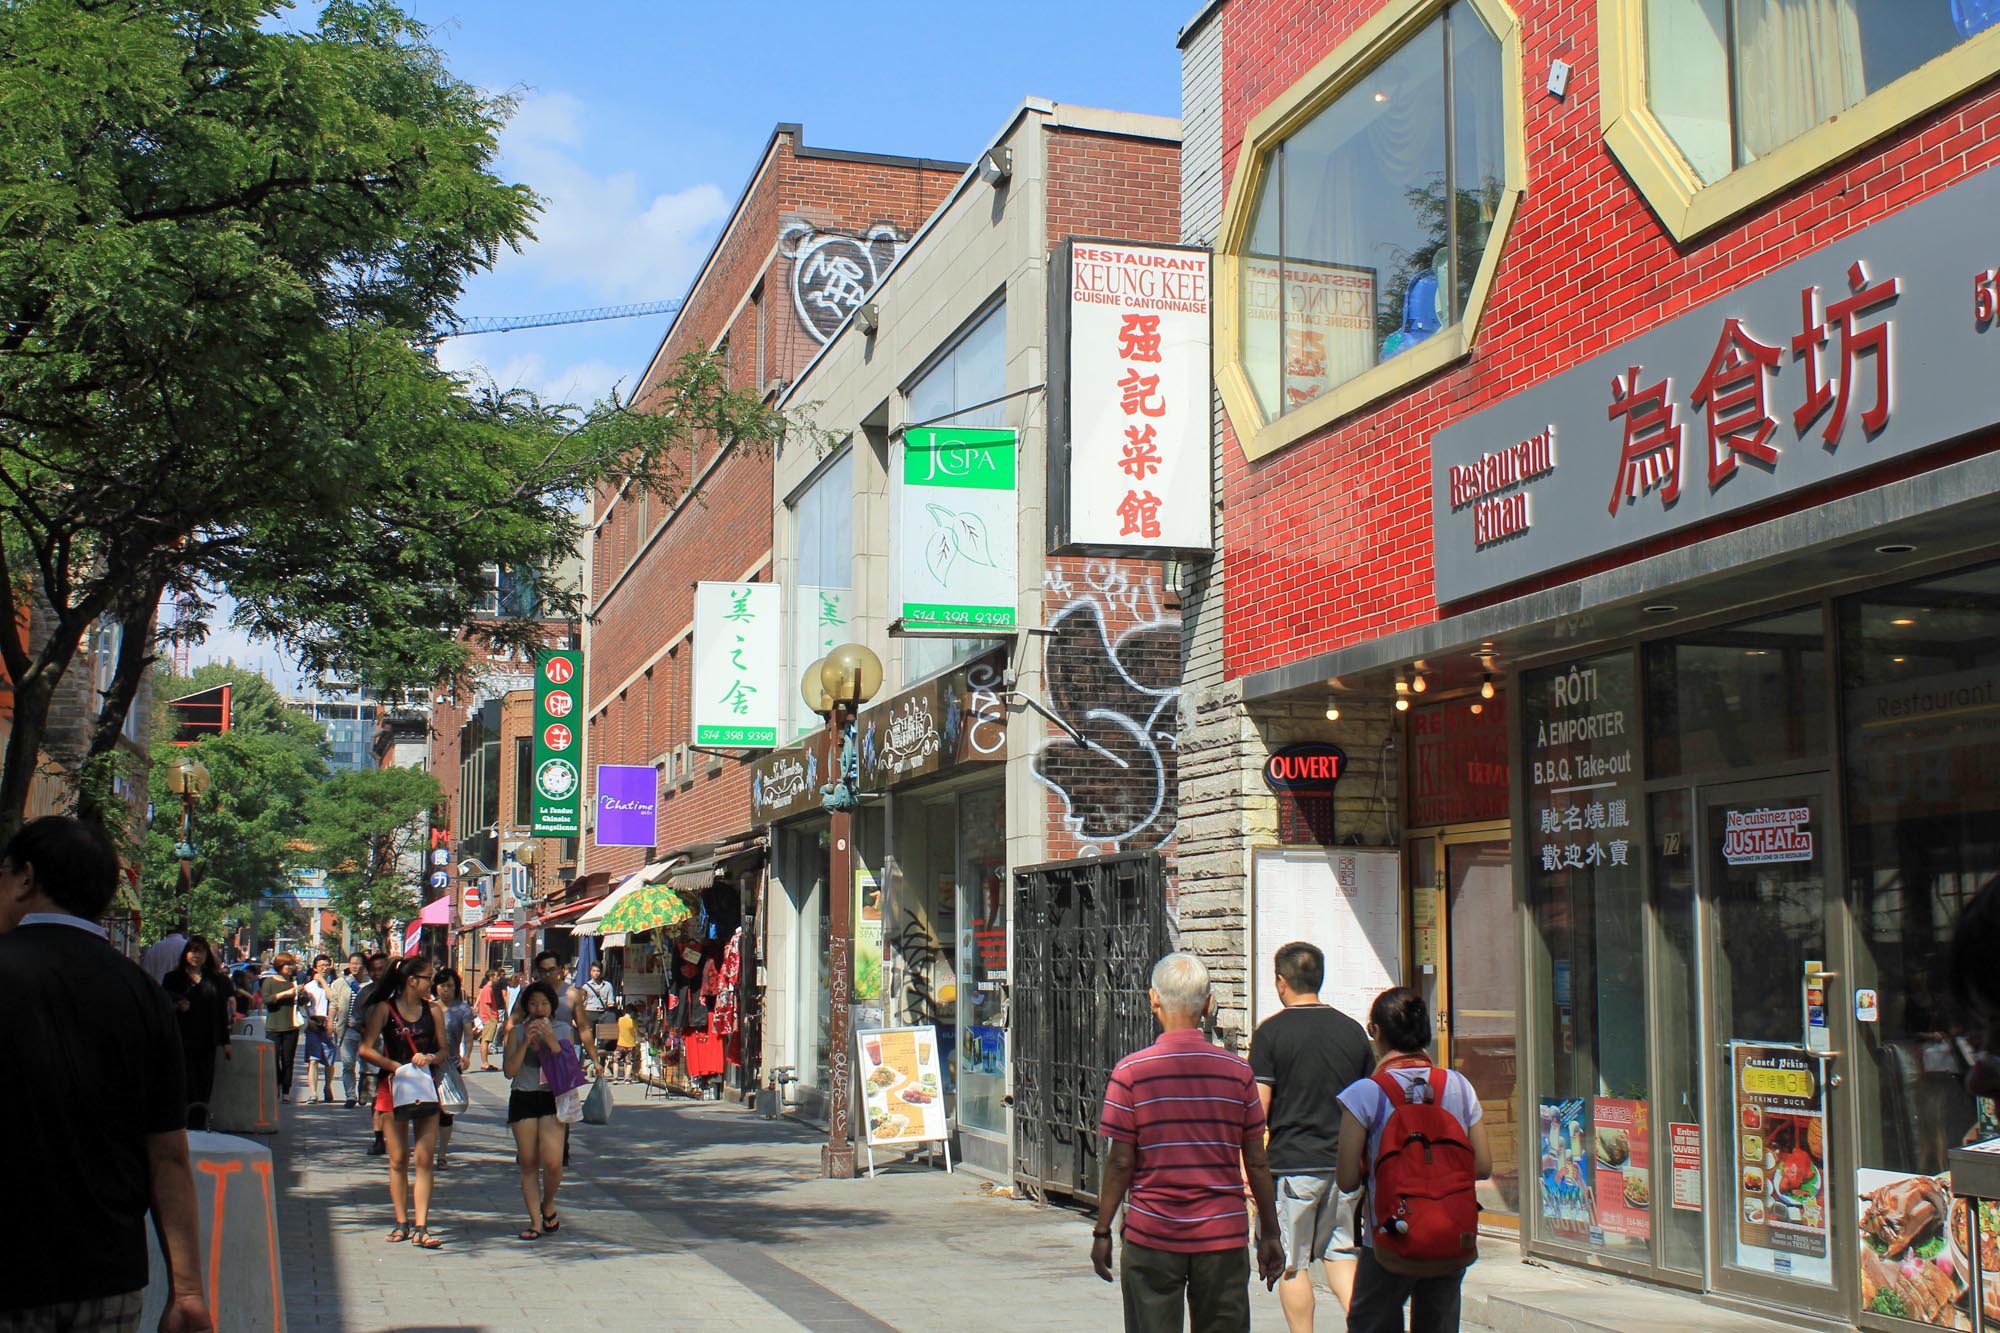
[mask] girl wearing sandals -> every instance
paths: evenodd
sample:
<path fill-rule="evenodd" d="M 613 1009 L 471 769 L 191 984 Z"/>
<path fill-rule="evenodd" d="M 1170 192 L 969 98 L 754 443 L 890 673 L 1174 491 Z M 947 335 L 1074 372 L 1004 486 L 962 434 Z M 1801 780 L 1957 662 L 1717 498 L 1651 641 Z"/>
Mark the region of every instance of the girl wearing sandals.
<path fill-rule="evenodd" d="M 543 1053 L 559 1050 L 559 1038 L 552 1017 L 558 1006 L 557 995 L 547 983 L 537 981 L 524 987 L 515 1006 L 506 1041 L 503 1069 L 511 1084 L 507 1118 L 517 1146 L 516 1161 L 524 1204 L 531 1221 L 519 1234 L 520 1240 L 533 1241 L 561 1226 L 554 1202 L 561 1183 L 564 1125 L 557 1119 L 555 1095 L 542 1081 L 541 1064 Z"/>
<path fill-rule="evenodd" d="M 427 958 L 409 957 L 399 960 L 375 990 L 362 1035 L 360 1059 L 382 1071 L 374 1110 L 381 1114 L 387 1143 L 390 1194 L 396 1222 L 387 1239 L 393 1243 L 411 1239 L 424 1249 L 438 1249 L 443 1243 L 429 1235 L 427 1220 L 433 1184 L 434 1154 L 440 1108 L 433 1088 L 429 1099 L 397 1106 L 394 1097 L 395 1075 L 404 1065 L 429 1072 L 434 1081 L 446 1025 L 444 1013 L 431 994 L 435 965 Z M 415 1149 L 414 1200 L 408 1170 Z M 409 1222 L 414 1203 L 414 1228 Z"/>

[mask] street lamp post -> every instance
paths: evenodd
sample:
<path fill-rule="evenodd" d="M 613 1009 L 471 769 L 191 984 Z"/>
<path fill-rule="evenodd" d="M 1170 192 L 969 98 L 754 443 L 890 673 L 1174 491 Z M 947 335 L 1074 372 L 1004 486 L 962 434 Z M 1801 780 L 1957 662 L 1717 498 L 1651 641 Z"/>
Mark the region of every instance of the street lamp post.
<path fill-rule="evenodd" d="M 196 853 L 192 838 L 192 813 L 196 798 L 207 791 L 210 779 L 209 771 L 192 755 L 184 755 L 171 766 L 173 792 L 181 799 L 183 818 L 180 838 L 175 848 L 179 864 L 179 878 L 176 890 L 177 908 L 180 915 L 187 915 L 192 886 L 192 863 Z"/>
<path fill-rule="evenodd" d="M 829 766 L 836 779 L 823 788 L 822 806 L 831 813 L 828 891 L 831 895 L 829 958 L 830 989 L 829 1044 L 829 1141 L 823 1150 L 822 1177 L 851 1180 L 857 1171 L 850 1127 L 852 1095 L 850 1058 L 853 960 L 853 813 L 859 804 L 859 763 L 856 742 L 856 720 L 860 709 L 881 687 L 884 672 L 878 657 L 865 646 L 851 643 L 839 646 L 808 670 L 801 686 L 805 699 L 828 720 Z M 830 750 L 839 744 L 837 765 Z"/>

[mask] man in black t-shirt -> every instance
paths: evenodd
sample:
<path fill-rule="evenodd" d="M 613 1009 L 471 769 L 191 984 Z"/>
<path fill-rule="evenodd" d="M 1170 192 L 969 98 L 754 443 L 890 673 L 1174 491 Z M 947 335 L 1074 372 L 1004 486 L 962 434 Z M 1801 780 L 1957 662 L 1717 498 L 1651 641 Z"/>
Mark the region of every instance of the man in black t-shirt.
<path fill-rule="evenodd" d="M 161 1333 L 190 1333 L 211 1328 L 201 1281 L 199 1214 L 189 1160 L 182 1057 L 173 1006 L 158 982 L 112 949 L 98 920 L 115 894 L 117 855 L 100 829 L 73 818 L 54 816 L 28 822 L 0 854 L 0 1064 L 11 1090 L 8 1113 L 14 1151 L 8 1164 L 11 1206 L 0 1210 L 0 1251 L 8 1277 L 0 1283 L 0 1331 L 58 1328 L 137 1329 L 148 1271 L 145 1217 L 151 1210 L 169 1270 L 169 1302 L 160 1322 Z"/>
<path fill-rule="evenodd" d="M 1252 1036 L 1250 1060 L 1269 1123 L 1268 1155 L 1277 1186 L 1277 1202 L 1287 1262 L 1279 1292 L 1289 1327 L 1296 1333 L 1313 1329 L 1312 1261 L 1323 1260 L 1327 1282 L 1344 1309 L 1351 1300 L 1357 1259 L 1356 1215 L 1360 1192 L 1342 1194 L 1334 1183 L 1342 1109 L 1336 1098 L 1352 1083 L 1372 1073 L 1373 1056 L 1365 1030 L 1355 1020 L 1319 1000 L 1326 965 L 1320 948 L 1296 941 L 1280 948 L 1275 955 L 1276 989 L 1283 1008 L 1259 1025 Z"/>

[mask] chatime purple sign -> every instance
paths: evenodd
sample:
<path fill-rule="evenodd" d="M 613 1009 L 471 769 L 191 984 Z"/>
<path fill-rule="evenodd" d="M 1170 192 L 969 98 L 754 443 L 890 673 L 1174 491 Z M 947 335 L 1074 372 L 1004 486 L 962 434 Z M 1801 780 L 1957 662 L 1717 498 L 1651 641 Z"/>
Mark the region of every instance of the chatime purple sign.
<path fill-rule="evenodd" d="M 657 774 L 652 766 L 600 765 L 597 770 L 596 845 L 649 847 L 655 844 L 657 804 Z"/>

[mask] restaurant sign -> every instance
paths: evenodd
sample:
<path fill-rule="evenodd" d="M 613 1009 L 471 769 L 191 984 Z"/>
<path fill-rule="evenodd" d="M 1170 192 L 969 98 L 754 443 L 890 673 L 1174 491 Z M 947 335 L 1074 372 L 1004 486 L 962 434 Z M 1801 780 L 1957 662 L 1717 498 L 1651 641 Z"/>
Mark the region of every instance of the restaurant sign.
<path fill-rule="evenodd" d="M 535 731 L 532 747 L 532 787 L 531 832 L 543 836 L 577 837 L 581 832 L 582 738 L 577 708 L 581 695 L 581 654 L 572 650 L 539 653 L 535 681 Z"/>
<path fill-rule="evenodd" d="M 2000 209 L 2000 171 L 1989 168 L 1872 226 L 1811 253 L 1440 431 L 1431 439 L 1435 594 L 1440 603 L 1455 602 L 1832 481 L 1993 425 L 1997 410 L 1975 387 L 1990 381 L 2000 350 L 2000 248 L 1991 237 L 1991 219 Z"/>
<path fill-rule="evenodd" d="M 1172 551 L 1206 551 L 1211 545 L 1211 258 L 1206 249 L 1075 240 L 1065 243 L 1052 270 L 1052 337 L 1062 365 L 1051 401 L 1057 416 L 1049 456 L 1054 548 L 1144 557 Z"/>

